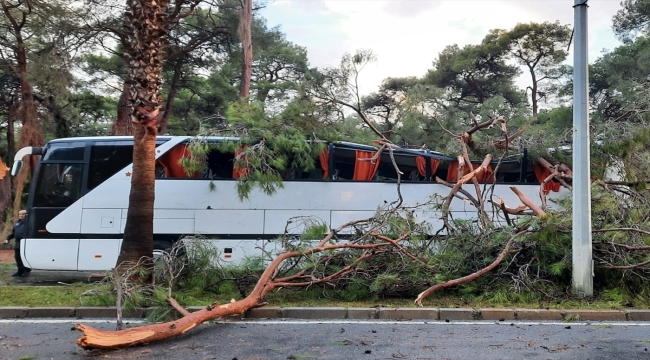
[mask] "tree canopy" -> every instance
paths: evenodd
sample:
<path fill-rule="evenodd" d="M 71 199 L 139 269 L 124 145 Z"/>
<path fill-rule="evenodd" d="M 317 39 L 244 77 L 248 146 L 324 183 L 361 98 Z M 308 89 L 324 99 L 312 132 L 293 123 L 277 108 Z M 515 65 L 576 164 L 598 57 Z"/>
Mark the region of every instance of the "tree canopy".
<path fill-rule="evenodd" d="M 192 135 L 209 133 L 240 136 L 249 146 L 264 144 L 267 150 L 265 157 L 245 156 L 252 167 L 272 169 L 241 178 L 242 194 L 254 184 L 262 184 L 270 192 L 281 183 L 280 169 L 309 166 L 305 158 L 316 156 L 320 148 L 298 145 L 310 140 L 344 140 L 372 144 L 375 139 L 403 147 L 426 148 L 457 156 L 467 144 L 472 157 L 501 156 L 527 149 L 530 159 L 543 155 L 565 163 L 567 158 L 547 150 L 571 144 L 571 81 L 566 57 L 571 28 L 556 22 L 518 24 L 511 29 L 491 29 L 478 44 L 449 44 L 434 58 L 428 71 L 408 77 L 388 76 L 373 92 L 361 93 L 358 86 L 367 65 L 378 60 L 369 48 L 344 55 L 339 65 L 317 68 L 309 64 L 307 49 L 291 41 L 280 27 L 270 27 L 252 4 L 249 47 L 242 28 L 242 2 L 234 0 L 165 1 L 155 6 L 165 19 L 153 33 L 147 33 L 148 45 L 137 37 L 140 19 L 133 14 L 143 4 L 130 0 L 128 9 L 122 1 L 86 1 L 83 6 L 60 1 L 1 1 L 4 16 L 0 20 L 0 154 L 7 165 L 18 147 L 43 144 L 47 139 L 69 136 L 132 133 L 137 122 L 152 134 Z M 627 181 L 642 182 L 647 179 L 647 128 L 649 101 L 648 0 L 625 0 L 612 22 L 615 31 L 625 43 L 604 54 L 591 65 L 591 105 L 594 169 L 593 177 L 601 178 L 609 158 L 623 159 Z M 14 194 L 15 206 L 20 206 L 24 181 L 1 186 Z M 496 119 L 503 119 L 513 140 L 503 144 L 504 129 Z M 242 100 L 242 81 L 250 77 L 250 87 Z M 6 217 L 11 213 L 4 198 L 0 214 Z M 293 157 L 280 155 L 288 148 L 297 149 Z M 242 59 L 250 54 L 250 76 Z"/>

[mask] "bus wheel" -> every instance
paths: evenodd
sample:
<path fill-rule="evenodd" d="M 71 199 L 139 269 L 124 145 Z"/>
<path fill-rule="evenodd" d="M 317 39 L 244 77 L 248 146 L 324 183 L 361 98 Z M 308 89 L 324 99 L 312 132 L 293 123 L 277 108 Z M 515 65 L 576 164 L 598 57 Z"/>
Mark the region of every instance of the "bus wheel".
<path fill-rule="evenodd" d="M 154 261 L 163 257 L 168 257 L 172 256 L 172 252 L 176 252 L 175 256 L 182 257 L 186 254 L 184 246 L 182 244 L 178 244 L 175 249 L 174 242 L 170 240 L 154 240 L 153 245 L 153 257 Z"/>
<path fill-rule="evenodd" d="M 153 257 L 154 261 L 155 261 L 165 256 L 169 256 L 173 246 L 173 243 L 170 241 L 158 240 L 154 240 L 153 247 Z"/>

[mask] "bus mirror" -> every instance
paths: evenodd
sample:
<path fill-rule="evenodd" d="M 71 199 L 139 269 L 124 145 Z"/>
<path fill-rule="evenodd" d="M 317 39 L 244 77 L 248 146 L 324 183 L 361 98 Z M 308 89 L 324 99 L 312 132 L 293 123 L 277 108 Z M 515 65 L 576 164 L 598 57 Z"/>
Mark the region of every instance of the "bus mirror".
<path fill-rule="evenodd" d="M 23 162 L 22 160 L 16 160 L 18 161 L 14 161 L 11 171 L 11 175 L 14 177 L 18 175 L 22 166 Z"/>
<path fill-rule="evenodd" d="M 44 155 L 45 149 L 41 147 L 24 147 L 17 152 L 14 157 L 14 161 L 11 172 L 11 176 L 17 176 L 20 171 L 23 164 L 22 160 L 24 156 L 31 155 Z"/>

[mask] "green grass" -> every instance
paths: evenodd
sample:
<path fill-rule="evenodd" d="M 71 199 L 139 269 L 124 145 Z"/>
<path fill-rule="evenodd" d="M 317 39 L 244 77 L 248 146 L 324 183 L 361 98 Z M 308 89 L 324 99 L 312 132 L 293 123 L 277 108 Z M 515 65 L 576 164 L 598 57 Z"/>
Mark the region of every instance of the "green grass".
<path fill-rule="evenodd" d="M 81 296 L 85 292 L 96 289 L 96 285 L 86 284 L 74 284 L 69 286 L 5 286 L 1 287 L 0 306 L 54 307 L 61 306 L 108 306 L 116 304 L 113 296 Z M 318 294 L 310 291 L 283 290 L 269 295 L 265 300 L 272 306 L 288 307 L 299 306 L 338 307 L 416 307 L 412 299 L 369 299 L 352 302 L 317 298 Z M 514 308 L 553 309 L 623 309 L 619 306 L 613 306 L 609 301 L 581 301 L 575 300 L 551 303 L 539 302 L 534 303 L 518 302 L 504 302 L 497 305 L 488 302 L 476 301 L 468 301 L 458 296 L 440 296 L 424 301 L 424 306 L 429 307 L 455 308 L 459 307 L 474 308 Z M 183 292 L 174 294 L 175 298 L 184 306 L 203 306 L 216 301 L 220 303 L 228 303 L 231 299 L 240 300 L 240 296 L 215 295 L 196 291 L 191 293 Z M 577 319 L 567 319 L 572 322 Z"/>
<path fill-rule="evenodd" d="M 487 293 L 480 296 L 466 296 L 459 292 L 452 293 L 446 292 L 435 294 L 424 300 L 424 306 L 446 308 L 517 308 L 550 309 L 627 309 L 622 301 L 612 301 L 612 291 L 604 291 L 592 301 L 568 298 L 546 301 L 537 300 L 535 296 L 503 296 L 495 290 L 494 294 Z M 110 295 L 94 295 L 82 296 L 82 294 L 99 288 L 95 284 L 76 283 L 68 286 L 0 286 L 0 306 L 54 307 L 67 306 L 114 306 L 116 297 Z M 355 301 L 345 301 L 336 298 L 336 290 L 325 291 L 316 287 L 307 290 L 285 289 L 273 292 L 267 296 L 266 300 L 270 306 L 291 307 L 299 306 L 338 307 L 415 307 L 414 298 L 366 298 Z M 233 288 L 224 292 L 222 287 L 219 294 L 194 289 L 176 292 L 172 295 L 182 306 L 204 306 L 213 302 L 228 303 L 232 299 L 239 300 L 242 296 Z M 15 270 L 14 264 L 0 264 L 0 284 L 11 284 L 10 274 Z M 635 299 L 634 309 L 650 309 L 650 304 L 642 299 Z M 156 302 L 147 305 L 158 306 L 165 303 L 165 291 L 161 292 Z M 98 290 L 107 291 L 106 285 Z"/>
<path fill-rule="evenodd" d="M 82 303 L 79 296 L 86 290 L 90 289 L 90 285 L 72 285 L 67 287 L 33 286 L 19 286 L 3 287 L 0 299 L 0 306 L 16 306 L 39 307 L 77 306 L 88 306 L 99 305 L 94 302 L 86 302 Z"/>

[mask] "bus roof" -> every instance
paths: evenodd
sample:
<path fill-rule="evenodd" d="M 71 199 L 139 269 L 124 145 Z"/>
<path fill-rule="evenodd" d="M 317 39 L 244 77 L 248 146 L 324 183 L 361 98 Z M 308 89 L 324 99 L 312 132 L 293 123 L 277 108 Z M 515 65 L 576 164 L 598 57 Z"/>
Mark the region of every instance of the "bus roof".
<path fill-rule="evenodd" d="M 119 141 L 133 141 L 133 136 L 92 136 L 88 137 L 76 137 L 60 138 L 51 140 L 47 143 L 72 142 L 84 142 Z M 204 137 L 198 136 L 198 137 L 206 139 L 206 140 L 221 141 L 227 140 L 232 141 L 236 141 L 240 138 L 234 137 L 204 136 Z M 163 135 L 155 137 L 159 141 L 168 141 L 175 138 L 184 138 L 191 139 L 197 136 L 178 136 Z"/>
<path fill-rule="evenodd" d="M 91 136 L 89 137 L 75 137 L 61 138 L 55 139 L 48 141 L 48 143 L 71 142 L 79 142 L 102 141 L 133 141 L 133 136 Z M 157 136 L 157 139 L 168 141 L 173 137 L 170 136 Z"/>
<path fill-rule="evenodd" d="M 48 144 L 66 143 L 75 142 L 98 142 L 133 141 L 133 136 L 92 136 L 88 137 L 74 137 L 54 139 L 49 141 Z M 421 156 L 437 158 L 441 160 L 452 161 L 456 159 L 438 152 L 425 149 L 417 149 L 395 148 L 394 151 L 398 154 L 405 154 L 413 156 Z M 377 148 L 373 146 L 343 141 L 336 141 L 332 144 L 339 148 L 345 148 L 353 150 L 370 151 L 375 151 Z M 204 136 L 205 137 L 198 136 L 210 142 L 231 141 L 237 141 L 240 139 L 236 137 Z M 165 142 L 177 138 L 185 138 L 189 140 L 197 136 L 176 136 L 164 135 L 156 137 L 157 141 Z"/>

